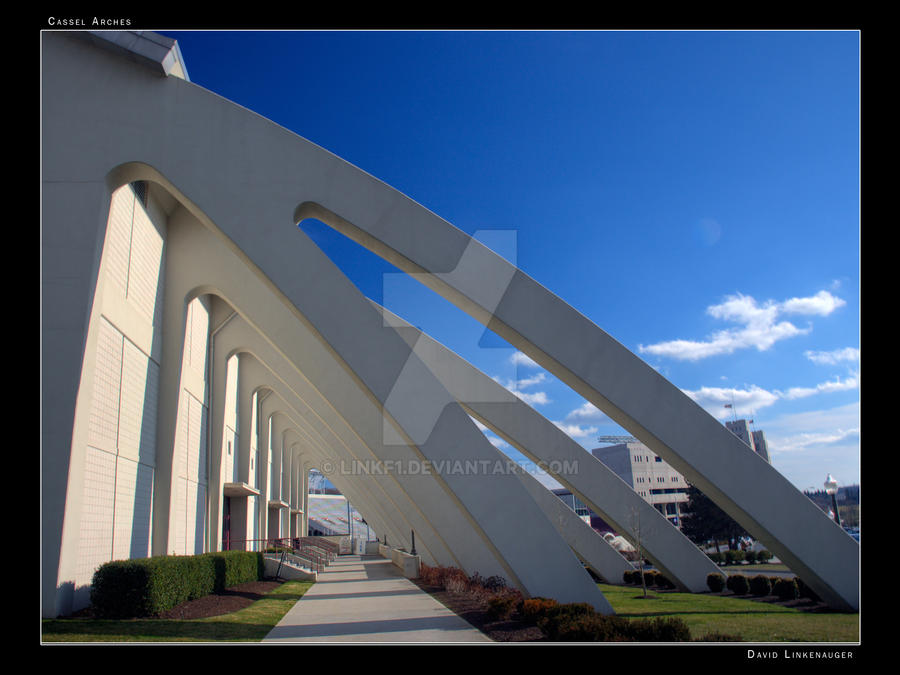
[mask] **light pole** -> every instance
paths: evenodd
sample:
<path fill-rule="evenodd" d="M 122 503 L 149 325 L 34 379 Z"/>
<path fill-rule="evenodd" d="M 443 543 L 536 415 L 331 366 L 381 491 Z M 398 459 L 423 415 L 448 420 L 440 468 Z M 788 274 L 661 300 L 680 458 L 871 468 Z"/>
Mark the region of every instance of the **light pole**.
<path fill-rule="evenodd" d="M 824 485 L 826 493 L 831 496 L 833 508 L 834 519 L 840 527 L 841 524 L 836 496 L 838 491 L 838 483 L 829 472 L 826 478 Z"/>

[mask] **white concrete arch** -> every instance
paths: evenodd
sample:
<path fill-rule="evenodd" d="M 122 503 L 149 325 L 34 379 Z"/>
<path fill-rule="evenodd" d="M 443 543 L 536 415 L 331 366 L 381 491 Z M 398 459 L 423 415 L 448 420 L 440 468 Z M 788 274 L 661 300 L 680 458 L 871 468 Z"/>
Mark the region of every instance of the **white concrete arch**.
<path fill-rule="evenodd" d="M 395 513 L 384 514 L 377 500 L 371 500 L 366 496 L 364 487 L 354 486 L 354 481 L 338 478 L 339 489 L 348 490 L 347 494 L 360 503 L 376 517 L 372 519 L 385 532 L 391 532 L 398 542 L 403 540 L 401 536 L 405 529 L 398 528 L 395 522 Z M 307 426 L 295 409 L 275 391 L 271 403 L 273 411 L 284 416 L 295 429 L 303 429 Z M 334 456 L 330 449 L 321 447 L 318 441 L 308 435 L 307 440 L 311 467 L 317 468 Z"/>
<path fill-rule="evenodd" d="M 616 583 L 622 578 L 622 572 L 632 567 L 606 541 L 599 537 L 567 508 L 558 499 L 524 472 L 520 477 L 526 484 L 532 497 L 536 499 L 544 512 L 550 518 L 567 542 L 581 559 L 588 563 L 600 576 Z M 249 351 L 257 356 L 260 364 L 268 370 L 273 381 L 281 378 L 288 369 L 278 361 L 276 357 L 260 337 L 255 340 L 250 329 L 240 318 L 229 323 L 228 327 L 223 330 L 218 339 L 227 339 L 251 346 Z M 423 550 L 423 544 L 430 541 L 425 530 L 420 526 L 411 528 L 418 532 L 418 548 Z M 287 400 L 293 392 L 288 393 L 285 388 L 280 394 L 281 400 Z M 266 366 L 264 363 L 272 359 L 275 366 Z M 325 443 L 317 443 L 316 447 L 323 448 Z M 401 541 L 395 534 L 392 541 Z M 452 564 L 445 560 L 438 564 Z M 497 456 L 502 457 L 498 451 Z"/>
<path fill-rule="evenodd" d="M 350 425 L 336 414 L 325 399 L 269 344 L 242 319 L 238 318 L 223 329 L 217 339 L 244 346 L 234 349 L 255 356 L 247 367 L 257 380 L 262 379 L 258 369 L 263 368 L 269 373 L 268 386 L 279 395 L 280 400 L 290 400 L 316 436 L 321 448 L 330 448 L 337 460 L 349 466 L 356 462 L 363 466 L 379 459 L 361 441 Z M 435 556 L 445 564 L 459 564 L 458 560 L 443 546 L 442 540 L 436 533 L 429 536 L 430 528 L 428 521 L 421 518 L 420 510 L 402 489 L 404 479 L 385 474 L 374 477 L 382 494 L 381 500 L 392 505 L 392 511 L 411 519 L 411 523 L 396 530 L 400 533 L 414 528 L 432 542 L 430 546 L 438 548 Z M 448 510 L 453 505 L 443 504 Z"/>
<path fill-rule="evenodd" d="M 301 372 L 314 381 L 334 388 L 336 379 L 344 378 L 343 371 L 323 367 L 329 360 L 329 354 L 322 351 L 322 346 L 303 332 L 303 324 L 286 318 L 281 320 L 253 317 L 265 303 L 255 299 L 237 300 L 242 295 L 247 295 L 259 282 L 251 275 L 242 275 L 240 261 L 233 260 L 223 265 L 228 255 L 207 229 L 189 224 L 190 220 L 184 212 L 179 212 L 173 220 L 170 235 L 169 253 L 173 267 L 184 268 L 188 264 L 176 262 L 178 258 L 192 251 L 203 251 L 206 256 L 215 257 L 221 263 L 204 267 L 194 256 L 189 256 L 191 273 L 200 275 L 207 281 L 215 279 L 215 288 L 234 306 L 240 308 L 242 316 L 251 324 L 259 327 L 269 340 L 276 342 L 282 351 L 291 353 L 290 363 L 302 365 Z M 409 462 L 419 460 L 413 455 L 410 459 L 408 446 L 388 445 L 382 439 L 383 421 L 379 411 L 357 393 L 359 390 L 349 381 L 327 395 L 332 405 L 345 408 L 344 418 L 357 428 L 365 418 L 369 419 L 367 435 L 369 446 L 378 445 L 383 454 L 378 458 Z M 476 552 L 472 547 L 492 543 L 485 535 L 461 537 L 460 521 L 452 519 L 452 502 L 445 508 L 433 508 L 428 521 L 435 523 L 451 518 L 440 530 L 444 538 L 453 537 L 456 543 L 451 547 L 456 556 L 464 559 Z M 550 529 L 546 536 L 557 539 L 560 546 L 564 544 L 514 476 L 489 476 L 501 482 L 504 478 L 515 480 L 511 488 L 521 490 L 524 499 L 520 510 L 535 509 L 532 526 L 535 563 L 539 557 L 546 563 L 546 556 L 554 551 L 551 544 L 538 544 L 537 533 L 545 522 Z M 578 597 L 588 597 L 595 592 L 600 597 L 594 601 L 602 606 L 605 602 L 566 546 L 565 550 L 575 565 L 569 574 L 557 578 L 564 583 L 571 583 L 574 574 L 580 574 L 585 580 Z M 487 554 L 491 547 L 478 557 L 481 561 L 463 565 L 470 571 L 480 571 L 484 574 L 500 574 L 515 583 L 515 577 L 507 563 L 502 569 L 491 569 L 491 561 Z M 430 487 L 413 500 L 423 508 L 430 508 L 447 493 Z M 495 457 L 495 450 L 465 415 L 463 421 L 472 431 L 485 452 L 484 456 L 491 462 Z M 286 321 L 285 329 L 290 328 L 291 336 L 277 337 L 271 328 L 261 326 L 260 321 L 264 323 Z M 490 511 L 496 517 L 497 509 L 510 506 L 512 495 L 504 497 L 504 505 L 492 507 Z M 408 484 L 415 484 L 422 479 L 430 479 L 426 476 L 404 476 Z M 277 304 L 269 302 L 265 307 L 266 313 L 271 314 L 280 308 Z M 505 537 L 518 535 L 499 524 Z M 505 494 L 494 486 L 493 496 Z M 540 575 L 545 584 L 550 579 L 545 575 Z M 322 374 L 315 377 L 311 376 L 317 369 Z M 544 591 L 544 595 L 560 595 Z M 222 269 L 228 269 L 228 275 L 223 274 Z M 452 475 L 454 480 L 463 478 Z M 467 443 L 466 450 L 471 450 Z"/>
<path fill-rule="evenodd" d="M 304 201 L 295 212 L 296 222 L 313 216 L 397 266 L 474 317 L 575 390 L 662 457 L 792 568 L 834 607 L 858 610 L 859 545 L 782 475 L 670 382 L 582 315 L 495 253 L 433 214 L 397 196 L 390 198 L 385 188 L 384 208 L 363 211 L 328 208 L 326 201 Z M 349 185 L 368 183 L 347 169 L 343 177 Z"/>
<path fill-rule="evenodd" d="M 538 412 L 498 383 L 437 341 L 395 314 L 373 302 L 385 318 L 386 323 L 394 327 L 469 413 L 553 476 L 606 521 L 634 543 L 639 536 L 644 554 L 680 588 L 694 592 L 706 592 L 708 574 L 725 574 L 658 511 L 637 495 L 629 485 Z"/>

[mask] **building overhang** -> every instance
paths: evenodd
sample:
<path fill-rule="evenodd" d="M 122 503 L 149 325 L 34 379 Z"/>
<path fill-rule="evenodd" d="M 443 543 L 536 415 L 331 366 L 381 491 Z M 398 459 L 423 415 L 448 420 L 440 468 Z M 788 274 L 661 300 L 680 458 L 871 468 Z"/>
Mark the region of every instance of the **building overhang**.
<path fill-rule="evenodd" d="M 164 76 L 172 75 L 190 82 L 179 46 L 175 40 L 150 31 L 128 31 L 110 30 L 108 31 L 76 31 L 71 34 L 90 41 L 96 46 L 119 53 L 134 61 L 152 69 Z"/>
<path fill-rule="evenodd" d="M 238 497 L 259 496 L 259 490 L 252 487 L 249 484 L 241 482 L 235 483 L 225 483 L 223 486 L 223 495 L 229 497 Z"/>
<path fill-rule="evenodd" d="M 284 509 L 290 508 L 290 504 L 282 500 L 268 500 L 268 508 L 278 508 L 276 509 L 286 508 Z"/>

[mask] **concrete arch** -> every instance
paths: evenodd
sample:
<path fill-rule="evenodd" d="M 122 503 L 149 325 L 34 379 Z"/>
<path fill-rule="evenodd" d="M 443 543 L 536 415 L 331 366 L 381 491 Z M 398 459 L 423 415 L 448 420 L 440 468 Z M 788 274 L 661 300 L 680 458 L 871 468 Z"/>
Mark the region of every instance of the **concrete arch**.
<path fill-rule="evenodd" d="M 632 568 L 621 556 L 571 512 L 554 496 L 541 486 L 532 478 L 523 472 L 520 478 L 529 487 L 529 492 L 538 503 L 579 557 L 588 564 L 602 577 L 612 581 L 618 581 L 625 570 Z M 262 340 L 253 340 L 249 328 L 238 319 L 224 329 L 221 337 L 228 335 L 240 344 L 253 345 L 249 350 L 270 373 L 272 378 L 282 378 L 287 370 L 283 364 L 269 360 L 278 358 L 270 353 L 264 358 L 261 353 L 267 348 Z M 411 527 L 419 533 L 419 549 L 433 541 L 428 538 L 426 530 L 421 525 Z M 282 392 L 279 397 L 285 401 L 293 392 L 288 393 Z M 393 541 L 406 540 L 398 538 L 394 534 Z M 324 443 L 319 443 L 316 447 L 323 447 Z M 402 509 L 402 513 L 411 513 Z M 451 564 L 445 560 L 442 564 Z M 267 361 L 274 365 L 266 365 Z"/>
<path fill-rule="evenodd" d="M 270 417 L 276 414 L 282 414 L 290 423 L 292 431 L 307 442 L 306 448 L 318 450 L 322 457 L 340 457 L 339 444 L 328 444 L 311 426 L 305 419 L 304 413 L 300 412 L 306 404 L 296 394 L 283 384 L 271 368 L 251 351 L 244 352 L 253 357 L 251 375 L 258 381 L 265 381 L 272 392 L 272 399 L 268 401 L 267 415 Z M 386 531 L 392 531 L 397 533 L 399 542 L 399 533 L 406 529 L 387 524 L 393 519 L 383 518 Z M 358 499 L 364 503 L 372 503 L 368 500 Z M 403 515 L 400 511 L 394 512 Z"/>
<path fill-rule="evenodd" d="M 425 333 L 386 309 L 372 302 L 384 316 L 386 324 L 393 326 L 470 414 L 540 466 L 546 466 L 553 477 L 569 489 L 602 518 L 633 542 L 640 538 L 643 553 L 680 588 L 694 592 L 706 592 L 708 574 L 725 575 L 718 567 L 676 528 L 620 478 L 547 419 L 504 387 Z"/>

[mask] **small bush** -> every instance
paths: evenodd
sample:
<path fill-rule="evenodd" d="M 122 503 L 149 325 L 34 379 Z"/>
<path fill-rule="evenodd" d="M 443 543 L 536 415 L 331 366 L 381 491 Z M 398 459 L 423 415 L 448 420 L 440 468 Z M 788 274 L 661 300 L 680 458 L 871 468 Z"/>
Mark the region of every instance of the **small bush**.
<path fill-rule="evenodd" d="M 623 571 L 623 582 L 628 585 L 634 584 L 634 578 L 635 572 L 630 570 Z"/>
<path fill-rule="evenodd" d="M 629 620 L 623 617 L 601 615 L 589 607 L 585 608 L 582 603 L 568 605 L 561 605 L 550 611 L 540 625 L 543 631 L 554 641 L 607 642 L 637 641 L 642 642 L 676 642 L 690 640 L 690 632 L 685 622 L 678 617 Z"/>
<path fill-rule="evenodd" d="M 717 593 L 721 592 L 725 586 L 725 580 L 721 574 L 711 573 L 707 576 L 707 585 L 712 592 Z"/>
<path fill-rule="evenodd" d="M 691 637 L 689 628 L 682 618 L 676 617 L 657 617 L 652 619 L 645 619 L 634 620 L 626 624 L 624 632 L 628 639 L 643 642 L 673 642 L 690 641 Z"/>
<path fill-rule="evenodd" d="M 755 575 L 749 581 L 749 590 L 754 596 L 761 597 L 770 595 L 772 590 L 769 578 L 764 575 Z"/>
<path fill-rule="evenodd" d="M 467 576 L 463 571 L 456 568 L 448 568 L 448 573 L 444 575 L 442 582 L 443 588 L 449 592 L 458 593 L 466 593 L 469 589 L 469 581 Z"/>
<path fill-rule="evenodd" d="M 586 603 L 568 603 L 564 604 L 560 604 L 547 608 L 537 620 L 537 624 L 540 629 L 552 639 L 556 639 L 561 626 L 570 622 L 577 617 L 596 614 L 592 606 Z"/>
<path fill-rule="evenodd" d="M 781 600 L 785 601 L 797 599 L 800 596 L 798 587 L 794 579 L 788 578 L 779 578 L 773 588 L 773 592 Z"/>
<path fill-rule="evenodd" d="M 761 550 L 756 553 L 756 558 L 757 562 L 763 564 L 767 563 L 774 556 L 771 552 L 767 550 Z"/>
<path fill-rule="evenodd" d="M 670 579 L 663 574 L 658 572 L 655 580 L 657 587 L 665 589 L 674 589 L 675 585 Z"/>
<path fill-rule="evenodd" d="M 747 550 L 749 551 L 745 551 L 745 557 L 744 555 L 745 560 L 748 564 L 752 564 L 756 562 L 757 558 L 757 552 L 752 550 Z"/>
<path fill-rule="evenodd" d="M 733 575 L 729 575 L 725 586 L 736 595 L 746 595 L 749 591 L 749 584 L 746 576 L 738 574 Z"/>
<path fill-rule="evenodd" d="M 726 564 L 730 565 L 737 564 L 744 560 L 745 556 L 744 551 L 738 550 L 729 550 L 725 552 L 725 558 Z"/>
<path fill-rule="evenodd" d="M 496 620 L 507 619 L 513 613 L 519 599 L 514 593 L 501 592 L 493 595 L 487 600 L 487 611 L 490 617 Z"/>
<path fill-rule="evenodd" d="M 606 616 L 595 613 L 566 616 L 555 626 L 551 639 L 563 642 L 617 642 L 629 640 L 627 624 L 629 620 L 615 616 Z"/>
<path fill-rule="evenodd" d="M 724 562 L 724 558 L 722 552 L 715 552 L 707 554 L 712 561 L 718 565 L 720 565 Z"/>
<path fill-rule="evenodd" d="M 537 623 L 539 619 L 545 615 L 548 610 L 559 605 L 556 600 L 540 597 L 525 599 L 521 604 L 520 613 L 525 620 L 531 623 Z"/>

